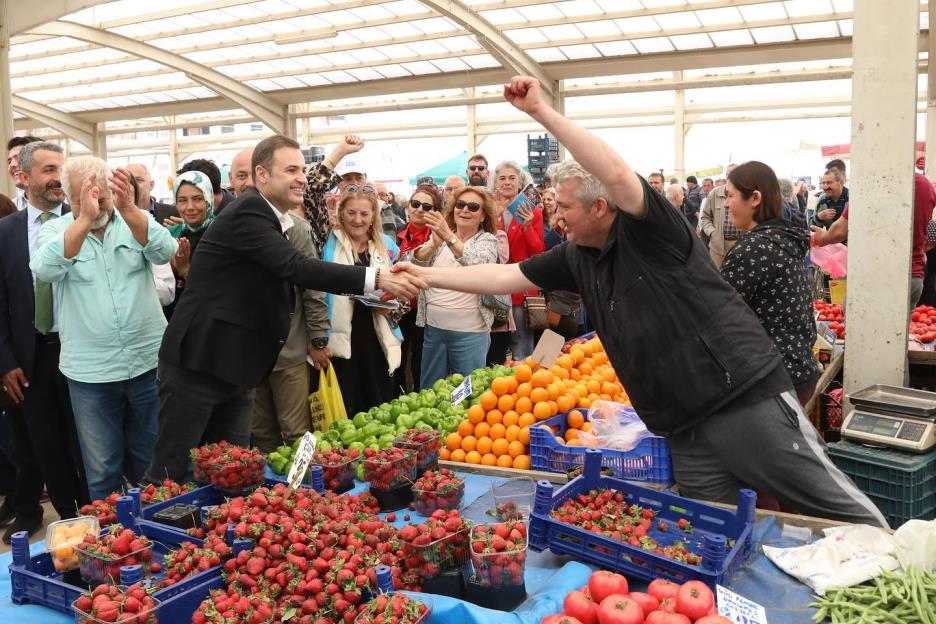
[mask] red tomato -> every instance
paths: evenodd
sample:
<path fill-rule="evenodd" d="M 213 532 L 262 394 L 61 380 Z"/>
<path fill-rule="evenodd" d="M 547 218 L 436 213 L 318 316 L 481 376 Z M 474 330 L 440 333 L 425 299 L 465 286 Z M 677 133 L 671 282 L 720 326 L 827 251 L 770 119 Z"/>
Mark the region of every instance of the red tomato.
<path fill-rule="evenodd" d="M 648 586 L 647 592 L 661 602 L 666 598 L 675 598 L 679 590 L 679 585 L 666 579 L 655 579 Z"/>
<path fill-rule="evenodd" d="M 578 620 L 583 624 L 595 624 L 598 622 L 597 611 L 597 605 L 586 597 L 581 591 L 575 591 L 567 595 L 563 603 L 563 613 Z"/>
<path fill-rule="evenodd" d="M 629 595 L 632 600 L 640 605 L 644 613 L 645 617 L 659 606 L 659 601 L 653 596 L 647 593 L 641 592 L 630 592 Z"/>
<path fill-rule="evenodd" d="M 714 605 L 714 595 L 707 585 L 700 581 L 689 581 L 680 587 L 676 599 L 676 612 L 684 614 L 693 621 L 708 614 Z"/>
<path fill-rule="evenodd" d="M 580 621 L 573 617 L 561 614 L 553 614 L 542 619 L 540 624 L 582 624 Z"/>
<path fill-rule="evenodd" d="M 695 621 L 695 624 L 733 624 L 732 621 L 725 617 L 717 614 L 713 615 L 708 615 Z"/>
<path fill-rule="evenodd" d="M 626 578 L 619 574 L 607 571 L 597 571 L 591 575 L 588 584 L 589 592 L 593 601 L 599 604 L 607 597 L 614 594 L 628 594 L 628 584 Z"/>
<path fill-rule="evenodd" d="M 692 624 L 690 620 L 685 616 L 681 614 L 671 613 L 667 613 L 660 611 L 652 611 L 645 620 L 643 624 Z"/>
<path fill-rule="evenodd" d="M 668 597 L 661 600 L 657 610 L 666 613 L 676 613 L 676 597 Z"/>
<path fill-rule="evenodd" d="M 614 594 L 607 597 L 603 600 L 598 608 L 598 620 L 599 624 L 643 624 L 644 618 L 644 614 L 642 609 L 639 604 L 631 599 L 625 594 Z"/>

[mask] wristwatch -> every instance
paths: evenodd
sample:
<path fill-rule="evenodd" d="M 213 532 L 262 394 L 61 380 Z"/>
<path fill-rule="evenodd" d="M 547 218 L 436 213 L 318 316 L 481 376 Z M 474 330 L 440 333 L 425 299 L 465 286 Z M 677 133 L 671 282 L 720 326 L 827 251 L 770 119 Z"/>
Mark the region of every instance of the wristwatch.
<path fill-rule="evenodd" d="M 447 245 L 451 247 L 452 246 L 458 243 L 459 241 L 458 237 L 455 234 L 451 239 L 447 241 Z"/>
<path fill-rule="evenodd" d="M 328 341 L 328 337 L 322 337 L 316 338 L 311 339 L 310 343 L 314 348 L 319 350 L 323 349 L 327 347 Z"/>

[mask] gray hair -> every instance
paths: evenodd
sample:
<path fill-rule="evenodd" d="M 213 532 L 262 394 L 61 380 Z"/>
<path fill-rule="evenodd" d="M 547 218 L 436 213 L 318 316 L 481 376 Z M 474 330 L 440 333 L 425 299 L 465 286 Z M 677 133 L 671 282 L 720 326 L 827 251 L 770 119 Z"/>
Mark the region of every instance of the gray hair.
<path fill-rule="evenodd" d="M 96 185 L 103 189 L 107 190 L 107 178 L 110 174 L 110 170 L 106 162 L 98 157 L 90 156 L 83 156 L 67 159 L 64 164 L 61 176 L 61 185 L 69 204 L 74 205 L 73 194 L 76 184 L 78 193 L 84 181 L 92 172 L 97 174 Z"/>
<path fill-rule="evenodd" d="M 612 210 L 616 210 L 616 206 L 611 201 L 603 184 L 576 161 L 572 159 L 567 159 L 550 167 L 547 173 L 551 176 L 553 183 L 557 186 L 567 180 L 578 179 L 580 184 L 576 192 L 576 198 L 586 207 L 591 207 L 599 197 L 605 198 Z"/>
<path fill-rule="evenodd" d="M 830 168 L 825 171 L 824 175 L 832 175 L 836 182 L 844 182 L 845 178 L 844 174 L 839 169 L 835 168 Z M 23 165 L 20 165 L 21 170 Z"/>
<path fill-rule="evenodd" d="M 494 169 L 494 175 L 490 176 L 488 182 L 488 190 L 493 196 L 496 188 L 496 180 L 501 170 L 505 168 L 509 168 L 515 170 L 518 174 L 520 181 L 519 187 L 520 191 L 527 187 L 532 181 L 532 176 L 526 171 L 515 161 L 501 161 Z"/>
<path fill-rule="evenodd" d="M 35 158 L 35 152 L 38 150 L 45 150 L 59 153 L 63 153 L 63 148 L 59 145 L 55 143 L 47 141 L 36 141 L 23 145 L 17 156 L 17 164 L 20 170 L 28 174 L 31 170 L 34 164 Z"/>
<path fill-rule="evenodd" d="M 778 180 L 781 196 L 784 200 L 788 200 L 792 196 L 793 192 L 793 185 L 792 181 L 786 178 L 779 178 Z"/>
<path fill-rule="evenodd" d="M 667 186 L 665 193 L 668 200 L 673 200 L 679 196 L 684 194 L 682 186 L 677 183 L 672 183 Z"/>

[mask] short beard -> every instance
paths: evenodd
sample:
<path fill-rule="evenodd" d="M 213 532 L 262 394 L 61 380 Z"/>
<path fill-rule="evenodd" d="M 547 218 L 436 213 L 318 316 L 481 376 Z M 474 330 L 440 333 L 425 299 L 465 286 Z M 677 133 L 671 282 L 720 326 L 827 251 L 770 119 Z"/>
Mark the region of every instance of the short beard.
<path fill-rule="evenodd" d="M 92 224 L 91 229 L 93 231 L 101 230 L 105 228 L 109 223 L 113 217 L 113 210 L 106 210 L 102 209 L 101 213 L 96 217 Z"/>
<path fill-rule="evenodd" d="M 61 204 L 62 200 L 55 199 L 50 197 L 49 194 L 50 189 L 48 187 L 35 193 L 28 191 L 28 200 L 37 208 L 51 209 Z"/>
<path fill-rule="evenodd" d="M 480 176 L 473 176 L 475 175 L 469 177 L 469 181 L 471 186 L 482 186 L 482 187 L 486 185 L 484 179 Z"/>

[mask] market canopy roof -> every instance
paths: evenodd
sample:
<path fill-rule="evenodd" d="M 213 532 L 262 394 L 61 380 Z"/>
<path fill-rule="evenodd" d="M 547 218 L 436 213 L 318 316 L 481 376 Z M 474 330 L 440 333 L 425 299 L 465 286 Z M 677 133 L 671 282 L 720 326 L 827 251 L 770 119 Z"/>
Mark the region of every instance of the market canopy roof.
<path fill-rule="evenodd" d="M 467 166 L 468 156 L 467 152 L 463 152 L 452 158 L 436 165 L 410 178 L 409 183 L 415 185 L 420 178 L 431 177 L 437 185 L 443 185 L 447 177 L 454 175 L 459 175 L 464 179 Z"/>

